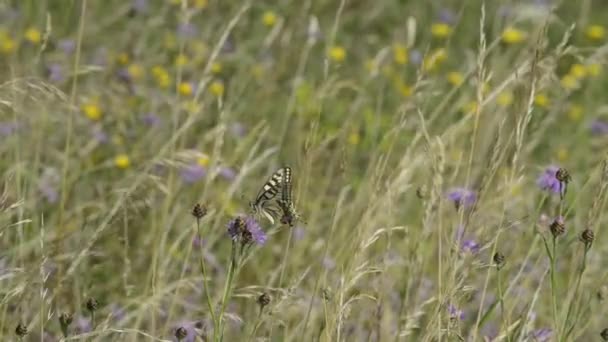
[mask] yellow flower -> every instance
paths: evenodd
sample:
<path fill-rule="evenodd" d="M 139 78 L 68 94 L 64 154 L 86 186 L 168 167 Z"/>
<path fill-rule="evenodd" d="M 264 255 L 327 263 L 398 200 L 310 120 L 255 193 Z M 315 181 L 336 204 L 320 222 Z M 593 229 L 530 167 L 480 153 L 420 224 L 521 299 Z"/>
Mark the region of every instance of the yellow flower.
<path fill-rule="evenodd" d="M 266 11 L 263 15 L 262 20 L 264 25 L 268 27 L 270 27 L 274 26 L 277 20 L 277 15 L 272 11 Z"/>
<path fill-rule="evenodd" d="M 408 60 L 408 52 L 406 47 L 401 44 L 395 44 L 393 47 L 393 56 L 395 63 L 402 65 L 403 65 L 407 64 Z"/>
<path fill-rule="evenodd" d="M 443 23 L 436 23 L 431 26 L 431 33 L 434 37 L 443 39 L 444 38 L 448 37 L 452 32 L 452 28 L 447 24 Z"/>
<path fill-rule="evenodd" d="M 41 40 L 41 34 L 39 30 L 35 28 L 31 27 L 25 31 L 24 36 L 26 40 L 33 44 L 39 44 Z"/>
<path fill-rule="evenodd" d="M 11 38 L 10 37 L 6 37 L 0 40 L 0 51 L 4 54 L 8 54 L 12 53 L 15 49 L 16 45 L 15 41 Z"/>
<path fill-rule="evenodd" d="M 566 75 L 561 78 L 560 83 L 565 89 L 572 90 L 573 90 L 579 87 L 579 83 L 577 78 L 570 74 Z"/>
<path fill-rule="evenodd" d="M 189 60 L 188 56 L 187 56 L 184 54 L 178 54 L 175 60 L 175 65 L 181 67 L 182 67 L 188 64 Z"/>
<path fill-rule="evenodd" d="M 425 57 L 423 63 L 424 70 L 428 71 L 432 71 L 434 70 L 447 59 L 447 53 L 445 49 L 444 48 L 440 48 L 436 50 L 431 54 Z"/>
<path fill-rule="evenodd" d="M 213 62 L 210 68 L 211 72 L 214 74 L 219 74 L 222 72 L 223 68 L 222 64 L 223 63 L 215 61 L 217 62 Z"/>
<path fill-rule="evenodd" d="M 171 83 L 171 79 L 169 74 L 164 67 L 160 66 L 154 66 L 152 69 L 152 73 L 159 87 L 164 88 L 165 88 L 169 87 Z"/>
<path fill-rule="evenodd" d="M 204 167 L 208 166 L 210 159 L 208 155 L 204 154 L 202 156 L 197 159 L 197 164 Z"/>
<path fill-rule="evenodd" d="M 576 122 L 580 121 L 583 115 L 584 110 L 582 106 L 577 104 L 571 104 L 569 107 L 567 114 L 569 119 L 572 121 Z"/>
<path fill-rule="evenodd" d="M 526 39 L 526 35 L 527 36 L 525 32 L 512 27 L 508 27 L 503 31 L 502 36 L 502 41 L 507 44 L 517 44 L 522 42 Z"/>
<path fill-rule="evenodd" d="M 568 157 L 569 157 L 569 153 L 568 149 L 562 146 L 557 149 L 556 154 L 558 161 L 563 163 L 563 162 L 567 161 Z"/>
<path fill-rule="evenodd" d="M 329 57 L 334 61 L 338 63 L 340 63 L 344 61 L 346 57 L 346 51 L 343 47 L 339 46 L 334 46 L 330 48 L 329 53 Z"/>
<path fill-rule="evenodd" d="M 96 102 L 89 102 L 89 103 L 85 103 L 82 107 L 82 111 L 84 112 L 85 116 L 89 118 L 91 120 L 96 121 L 100 120 L 102 115 L 101 110 Z"/>
<path fill-rule="evenodd" d="M 208 4 L 208 0 L 195 0 L 194 3 L 194 7 L 198 9 L 203 9 L 207 8 Z"/>
<path fill-rule="evenodd" d="M 125 154 L 118 154 L 114 159 L 114 165 L 120 169 L 125 169 L 129 168 L 130 165 L 130 161 L 129 157 Z"/>
<path fill-rule="evenodd" d="M 588 27 L 587 28 L 585 32 L 586 35 L 589 40 L 598 41 L 603 40 L 605 36 L 605 30 L 604 26 L 598 25 L 592 25 Z"/>
<path fill-rule="evenodd" d="M 348 137 L 348 143 L 351 145 L 355 146 L 359 144 L 360 142 L 360 136 L 358 132 L 351 132 Z"/>
<path fill-rule="evenodd" d="M 598 77 L 602 70 L 602 65 L 597 63 L 592 63 L 586 66 L 586 70 L 589 75 L 593 77 Z"/>
<path fill-rule="evenodd" d="M 126 65 L 129 63 L 130 59 L 129 54 L 122 52 L 117 57 L 117 62 L 122 65 Z"/>
<path fill-rule="evenodd" d="M 501 106 L 506 107 L 512 104 L 514 98 L 512 93 L 509 91 L 504 91 L 500 93 L 497 98 L 497 103 Z"/>
<path fill-rule="evenodd" d="M 144 70 L 142 66 L 138 64 L 132 63 L 134 64 L 129 65 L 127 69 L 128 74 L 130 75 L 132 79 L 140 79 L 144 74 Z"/>
<path fill-rule="evenodd" d="M 183 82 L 178 85 L 178 91 L 181 95 L 185 96 L 189 96 L 192 95 L 193 92 L 193 88 L 191 83 L 187 82 Z"/>
<path fill-rule="evenodd" d="M 467 114 L 476 114 L 478 110 L 478 105 L 477 101 L 471 101 L 464 105 L 463 111 Z"/>
<path fill-rule="evenodd" d="M 585 77 L 587 74 L 587 69 L 584 65 L 576 63 L 577 64 L 573 64 L 570 69 L 569 74 L 579 79 Z"/>
<path fill-rule="evenodd" d="M 464 82 L 464 76 L 459 72 L 450 72 L 447 74 L 447 78 L 448 82 L 454 86 L 458 87 L 459 86 Z"/>
<path fill-rule="evenodd" d="M 221 81 L 215 81 L 211 83 L 209 88 L 211 93 L 215 96 L 217 97 L 221 97 L 224 93 L 225 90 L 224 85 Z"/>
<path fill-rule="evenodd" d="M 251 72 L 254 77 L 258 80 L 261 80 L 264 74 L 264 66 L 259 63 L 255 63 L 251 68 Z"/>
<path fill-rule="evenodd" d="M 413 93 L 413 88 L 410 86 L 406 84 L 403 83 L 399 85 L 399 91 L 404 97 L 408 97 L 412 95 Z"/>
<path fill-rule="evenodd" d="M 549 106 L 549 101 L 548 97 L 544 94 L 537 94 L 534 99 L 534 104 L 542 108 L 548 108 Z"/>
<path fill-rule="evenodd" d="M 183 109 L 189 113 L 195 113 L 199 112 L 202 107 L 195 101 L 186 101 L 183 105 Z"/>

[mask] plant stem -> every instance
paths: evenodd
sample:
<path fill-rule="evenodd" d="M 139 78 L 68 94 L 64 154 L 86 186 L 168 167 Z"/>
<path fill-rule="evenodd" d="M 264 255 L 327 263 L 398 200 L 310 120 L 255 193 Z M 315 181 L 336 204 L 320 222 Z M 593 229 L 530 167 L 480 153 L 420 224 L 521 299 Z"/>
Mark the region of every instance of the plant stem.
<path fill-rule="evenodd" d="M 201 245 L 200 256 L 200 261 L 203 278 L 204 290 L 206 297 L 207 306 L 213 322 L 214 328 L 217 327 L 217 318 L 216 318 L 212 302 L 208 284 L 208 278 L 206 270 L 204 252 L 203 248 Z M 202 235 L 200 225 L 200 221 L 201 220 L 197 219 L 197 232 L 202 246 Z"/>
<path fill-rule="evenodd" d="M 556 272 L 556 250 L 557 238 L 555 235 L 553 238 L 552 252 L 550 257 L 551 261 L 550 273 L 551 279 L 552 303 L 553 318 L 558 340 L 560 340 L 560 333 L 559 322 L 557 314 L 557 284 L 555 276 Z"/>
<path fill-rule="evenodd" d="M 224 319 L 224 315 L 227 304 L 231 294 L 232 284 L 237 266 L 236 253 L 236 245 L 233 241 L 232 249 L 230 266 L 228 272 L 228 277 L 226 281 L 223 293 L 221 305 L 220 314 L 218 318 L 218 327 L 214 333 L 215 337 L 215 341 L 219 342 L 223 340 Z"/>

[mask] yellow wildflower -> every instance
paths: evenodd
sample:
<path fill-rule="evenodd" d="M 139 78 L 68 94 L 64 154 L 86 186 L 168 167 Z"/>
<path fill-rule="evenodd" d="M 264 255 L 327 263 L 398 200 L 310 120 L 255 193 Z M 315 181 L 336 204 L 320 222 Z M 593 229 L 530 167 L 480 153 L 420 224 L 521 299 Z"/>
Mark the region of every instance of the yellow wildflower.
<path fill-rule="evenodd" d="M 603 40 L 605 36 L 605 27 L 600 25 L 592 25 L 588 27 L 587 28 L 585 32 L 586 35 L 589 40 L 598 41 Z"/>
<path fill-rule="evenodd" d="M 477 101 L 471 101 L 464 105 L 463 111 L 467 114 L 476 114 L 478 110 L 479 105 L 478 105 Z"/>
<path fill-rule="evenodd" d="M 586 70 L 589 75 L 593 77 L 598 77 L 602 70 L 602 65 L 597 63 L 592 63 L 586 66 Z"/>
<path fill-rule="evenodd" d="M 266 11 L 263 15 L 262 20 L 263 24 L 268 27 L 271 27 L 275 25 L 277 20 L 277 15 L 272 11 Z"/>
<path fill-rule="evenodd" d="M 90 120 L 97 121 L 101 119 L 102 113 L 100 108 L 96 102 L 88 102 L 90 103 L 85 103 L 82 107 L 82 111 L 84 112 L 85 116 L 89 118 Z"/>
<path fill-rule="evenodd" d="M 449 72 L 446 77 L 449 83 L 457 87 L 461 85 L 464 81 L 464 77 L 462 74 L 462 73 L 454 71 L 455 72 Z"/>
<path fill-rule="evenodd" d="M 436 23 L 431 26 L 431 33 L 434 37 L 443 39 L 447 37 L 452 33 L 452 29 L 448 24 L 444 23 Z"/>
<path fill-rule="evenodd" d="M 399 86 L 399 91 L 404 97 L 408 97 L 412 95 L 414 88 L 404 83 L 401 83 Z"/>
<path fill-rule="evenodd" d="M 128 74 L 130 75 L 132 79 L 140 79 L 144 74 L 144 70 L 142 66 L 138 64 L 132 63 L 134 64 L 130 64 L 127 69 Z"/>
<path fill-rule="evenodd" d="M 575 64 L 573 64 L 570 69 L 569 74 L 579 79 L 585 77 L 587 74 L 587 69 L 584 65 L 577 63 Z"/>
<path fill-rule="evenodd" d="M 542 94 L 537 94 L 534 99 L 534 104 L 542 108 L 548 108 L 550 103 L 548 97 L 544 94 L 540 93 Z"/>
<path fill-rule="evenodd" d="M 30 27 L 25 31 L 24 36 L 27 41 L 33 44 L 39 44 L 41 40 L 42 36 L 40 31 L 36 28 Z"/>
<path fill-rule="evenodd" d="M 130 165 L 130 161 L 129 157 L 125 154 L 118 154 L 114 159 L 114 165 L 120 169 L 125 169 L 129 168 Z"/>
<path fill-rule="evenodd" d="M 178 54 L 175 60 L 175 65 L 179 67 L 182 67 L 188 64 L 189 60 L 188 56 L 187 56 L 184 54 Z"/>
<path fill-rule="evenodd" d="M 192 95 L 193 91 L 193 87 L 191 83 L 187 82 L 183 82 L 178 85 L 178 91 L 181 95 L 185 96 L 189 96 Z"/>
<path fill-rule="evenodd" d="M 512 104 L 514 99 L 513 94 L 509 91 L 504 91 L 500 93 L 497 98 L 497 102 L 500 106 L 507 107 Z"/>
<path fill-rule="evenodd" d="M 15 41 L 11 38 L 9 37 L 5 37 L 0 40 L 0 51 L 4 54 L 8 54 L 12 53 L 15 49 L 16 45 Z"/>
<path fill-rule="evenodd" d="M 197 164 L 204 167 L 208 166 L 210 159 L 208 155 L 204 154 L 202 156 L 197 159 Z"/>
<path fill-rule="evenodd" d="M 568 157 L 569 157 L 569 153 L 568 149 L 562 146 L 557 149 L 556 154 L 557 160 L 562 163 L 566 161 L 567 161 Z"/>
<path fill-rule="evenodd" d="M 251 67 L 251 72 L 254 77 L 258 80 L 261 80 L 264 74 L 264 66 L 258 62 Z"/>
<path fill-rule="evenodd" d="M 207 8 L 208 4 L 208 0 L 194 0 L 194 7 L 198 9 L 203 9 Z"/>
<path fill-rule="evenodd" d="M 400 44 L 395 44 L 393 47 L 393 56 L 395 63 L 402 65 L 403 65 L 407 64 L 408 60 L 408 53 L 407 49 L 404 45 Z"/>
<path fill-rule="evenodd" d="M 214 74 L 219 74 L 222 72 L 223 68 L 223 66 L 221 62 L 215 61 L 217 62 L 213 62 L 210 68 L 211 72 Z"/>
<path fill-rule="evenodd" d="M 583 115 L 584 108 L 580 105 L 576 104 L 571 104 L 568 109 L 567 113 L 568 117 L 571 121 L 577 122 L 580 121 Z"/>
<path fill-rule="evenodd" d="M 126 65 L 129 63 L 130 59 L 129 54 L 125 52 L 121 52 L 116 58 L 117 58 L 117 62 L 122 65 Z"/>
<path fill-rule="evenodd" d="M 344 61 L 346 57 L 346 51 L 343 47 L 339 46 L 334 46 L 330 48 L 329 53 L 329 57 L 335 62 L 340 63 Z"/>
<path fill-rule="evenodd" d="M 579 87 L 579 83 L 577 78 L 571 74 L 566 75 L 561 78 L 560 83 L 565 89 L 572 90 L 573 90 Z"/>
<path fill-rule="evenodd" d="M 527 34 L 523 31 L 512 27 L 508 27 L 503 31 L 502 36 L 502 41 L 507 44 L 517 44 L 523 42 L 526 38 Z"/>
<path fill-rule="evenodd" d="M 221 97 L 224 93 L 225 90 L 224 85 L 221 81 L 215 81 L 211 83 L 209 88 L 211 93 L 215 96 L 217 97 Z"/>
<path fill-rule="evenodd" d="M 428 71 L 432 71 L 434 70 L 447 59 L 447 53 L 445 49 L 443 48 L 439 48 L 429 55 L 424 58 L 423 64 L 424 70 Z"/>
<path fill-rule="evenodd" d="M 351 132 L 348 137 L 348 143 L 351 145 L 355 146 L 359 144 L 360 142 L 360 136 L 358 132 Z"/>

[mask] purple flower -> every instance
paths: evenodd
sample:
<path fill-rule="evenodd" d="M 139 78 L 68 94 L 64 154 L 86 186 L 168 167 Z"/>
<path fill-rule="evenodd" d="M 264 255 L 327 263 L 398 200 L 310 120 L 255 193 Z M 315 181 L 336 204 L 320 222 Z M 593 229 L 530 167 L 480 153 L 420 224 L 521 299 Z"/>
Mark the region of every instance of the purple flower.
<path fill-rule="evenodd" d="M 178 26 L 177 31 L 177 36 L 182 39 L 190 39 L 196 37 L 198 29 L 197 28 L 194 24 L 190 23 L 182 23 Z"/>
<path fill-rule="evenodd" d="M 236 178 L 236 171 L 233 169 L 229 167 L 220 167 L 219 173 L 225 180 L 232 181 Z"/>
<path fill-rule="evenodd" d="M 475 254 L 479 252 L 480 248 L 479 244 L 474 241 L 475 240 L 473 240 L 469 239 L 465 240 L 461 243 L 461 250 L 464 252 L 468 252 L 472 254 Z"/>
<path fill-rule="evenodd" d="M 56 63 L 52 63 L 54 64 L 50 64 L 47 68 L 48 78 L 51 82 L 58 83 L 62 82 L 65 79 L 62 66 Z"/>
<path fill-rule="evenodd" d="M 232 220 L 228 224 L 228 233 L 233 241 L 239 241 L 244 244 L 254 242 L 259 245 L 263 245 L 267 240 L 267 236 L 261 228 L 258 222 L 251 216 L 239 216 Z"/>
<path fill-rule="evenodd" d="M 203 247 L 206 243 L 206 241 L 205 240 L 201 238 L 197 235 L 198 236 L 195 236 L 192 242 L 193 247 L 197 249 Z"/>
<path fill-rule="evenodd" d="M 245 136 L 246 132 L 246 128 L 245 127 L 242 123 L 238 122 L 236 122 L 230 126 L 230 130 L 232 134 L 236 137 L 240 138 Z"/>
<path fill-rule="evenodd" d="M 547 341 L 551 338 L 552 334 L 552 330 L 548 328 L 541 328 L 530 333 L 530 337 L 536 342 L 543 342 Z"/>
<path fill-rule="evenodd" d="M 422 53 L 418 50 L 415 49 L 410 51 L 409 58 L 410 62 L 415 66 L 419 66 L 422 62 L 423 58 Z"/>
<path fill-rule="evenodd" d="M 445 8 L 440 9 L 440 10 L 438 14 L 438 18 L 440 22 L 448 24 L 454 24 L 456 20 L 456 16 L 452 10 Z"/>
<path fill-rule="evenodd" d="M 40 180 L 38 187 L 44 198 L 50 203 L 56 203 L 59 197 L 58 193 L 57 188 L 59 181 L 59 176 L 57 172 L 54 168 L 49 168 L 44 170 L 43 174 L 41 175 Z"/>
<path fill-rule="evenodd" d="M 74 40 L 70 39 L 63 39 L 58 42 L 58 46 L 65 54 L 69 54 L 73 53 L 76 47 Z"/>
<path fill-rule="evenodd" d="M 147 11 L 148 7 L 148 0 L 132 0 L 132 7 L 136 12 L 140 13 L 144 13 Z"/>
<path fill-rule="evenodd" d="M 476 194 L 474 191 L 463 188 L 454 188 L 448 193 L 447 197 L 454 202 L 458 209 L 462 204 L 465 208 L 470 207 L 476 202 Z"/>
<path fill-rule="evenodd" d="M 448 307 L 448 312 L 451 319 L 455 319 L 462 320 L 465 318 L 464 311 L 459 309 L 455 306 L 453 304 L 449 304 Z"/>
<path fill-rule="evenodd" d="M 96 125 L 92 130 L 91 133 L 92 136 L 98 143 L 103 144 L 107 143 L 109 140 L 109 138 L 107 134 L 103 129 L 101 126 Z"/>
<path fill-rule="evenodd" d="M 590 125 L 590 129 L 592 133 L 592 134 L 599 135 L 608 135 L 608 122 L 601 120 L 597 119 L 593 121 L 592 121 Z"/>
<path fill-rule="evenodd" d="M 81 334 L 86 333 L 92 331 L 92 326 L 91 321 L 90 319 L 86 317 L 81 316 L 76 319 L 76 330 L 78 334 Z"/>
<path fill-rule="evenodd" d="M 187 333 L 186 337 L 180 341 L 184 342 L 196 342 L 198 333 L 197 330 L 198 327 L 201 327 L 202 323 L 197 321 L 181 321 L 174 326 L 174 331 L 181 327 L 185 329 Z M 173 341 L 177 341 L 177 337 L 173 337 Z"/>
<path fill-rule="evenodd" d="M 12 121 L 6 121 L 4 122 L 0 122 L 0 137 L 5 137 L 11 135 L 16 132 L 19 127 L 19 123 Z"/>
<path fill-rule="evenodd" d="M 198 181 L 206 175 L 206 169 L 200 165 L 195 163 L 195 164 L 188 165 L 183 168 L 181 172 L 181 177 L 184 182 L 188 184 L 194 183 Z"/>
<path fill-rule="evenodd" d="M 141 119 L 146 125 L 151 126 L 158 126 L 161 122 L 161 120 L 159 116 L 153 113 L 146 113 L 148 114 L 144 114 Z"/>
<path fill-rule="evenodd" d="M 544 172 L 541 174 L 537 180 L 537 185 L 543 190 L 547 190 L 554 193 L 561 193 L 561 186 L 560 181 L 556 179 L 556 174 L 559 169 L 559 167 L 553 165 L 546 168 Z"/>

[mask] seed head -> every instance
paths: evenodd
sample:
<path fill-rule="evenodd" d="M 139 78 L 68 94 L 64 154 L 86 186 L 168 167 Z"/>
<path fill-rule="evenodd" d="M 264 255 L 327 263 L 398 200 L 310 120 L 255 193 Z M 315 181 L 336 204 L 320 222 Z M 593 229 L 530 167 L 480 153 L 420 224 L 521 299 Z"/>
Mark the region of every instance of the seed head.
<path fill-rule="evenodd" d="M 427 197 L 428 195 L 428 190 L 426 186 L 424 185 L 420 186 L 416 189 L 416 194 L 419 199 L 423 199 Z"/>
<path fill-rule="evenodd" d="M 566 169 L 562 168 L 559 168 L 556 172 L 555 177 L 558 181 L 564 183 L 568 183 L 571 181 L 571 177 L 569 173 Z"/>
<path fill-rule="evenodd" d="M 505 256 L 501 253 L 500 252 L 496 252 L 493 257 L 493 260 L 499 270 L 501 268 L 504 266 L 505 259 Z"/>
<path fill-rule="evenodd" d="M 559 217 L 552 222 L 550 226 L 550 230 L 554 237 L 557 237 L 565 233 L 566 228 L 564 222 Z"/>
<path fill-rule="evenodd" d="M 16 335 L 21 338 L 28 334 L 28 330 L 26 325 L 22 323 L 19 323 L 16 328 L 15 331 Z"/>
<path fill-rule="evenodd" d="M 602 337 L 603 341 L 608 341 L 608 328 L 606 328 L 601 331 L 600 336 Z"/>
<path fill-rule="evenodd" d="M 192 215 L 198 220 L 202 219 L 207 213 L 207 211 L 208 211 L 206 206 L 199 203 L 198 203 L 196 204 L 195 204 L 192 210 Z"/>
<path fill-rule="evenodd" d="M 59 321 L 62 333 L 63 333 L 64 337 L 68 337 L 68 329 L 73 320 L 73 318 L 72 314 L 65 312 L 59 315 Z"/>
<path fill-rule="evenodd" d="M 265 292 L 258 297 L 257 301 L 261 309 L 262 309 L 271 303 L 271 298 L 269 294 Z"/>
<path fill-rule="evenodd" d="M 322 298 L 326 301 L 331 301 L 333 297 L 332 289 L 328 287 L 326 288 L 324 288 L 322 292 Z"/>
<path fill-rule="evenodd" d="M 90 296 L 86 302 L 86 306 L 87 310 L 91 313 L 93 313 L 97 310 L 99 305 L 98 301 L 95 298 L 91 297 Z"/>
<path fill-rule="evenodd" d="M 581 234 L 580 238 L 581 240 L 585 245 L 588 249 L 590 247 L 594 240 L 594 233 L 591 229 L 587 228 Z"/>
<path fill-rule="evenodd" d="M 181 341 L 187 337 L 188 333 L 187 329 L 181 326 L 175 330 L 175 336 L 178 341 Z"/>

